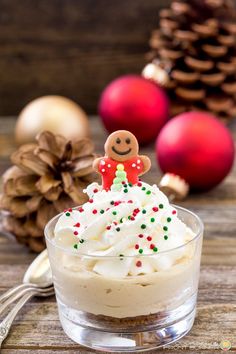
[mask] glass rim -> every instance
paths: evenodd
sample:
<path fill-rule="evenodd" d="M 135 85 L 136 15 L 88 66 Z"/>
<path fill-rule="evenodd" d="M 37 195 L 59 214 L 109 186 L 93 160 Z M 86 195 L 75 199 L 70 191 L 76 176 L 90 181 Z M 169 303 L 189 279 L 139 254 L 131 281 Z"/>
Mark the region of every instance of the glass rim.
<path fill-rule="evenodd" d="M 103 255 L 92 255 L 85 253 L 79 253 L 78 250 L 71 249 L 67 249 L 62 246 L 55 244 L 48 234 L 48 230 L 51 224 L 55 219 L 60 217 L 64 212 L 59 213 L 49 220 L 45 226 L 44 230 L 44 234 L 47 242 L 48 242 L 54 247 L 62 251 L 67 254 L 74 256 L 91 258 L 92 259 L 114 259 L 127 258 L 127 259 L 140 257 L 155 257 L 159 255 L 164 255 L 178 250 L 185 247 L 190 244 L 198 240 L 203 233 L 204 229 L 204 225 L 202 221 L 198 215 L 188 209 L 174 204 L 169 204 L 177 209 L 187 213 L 194 217 L 197 222 L 199 230 L 194 237 L 185 243 L 178 246 L 177 247 L 151 254 L 142 254 L 132 255 L 128 256 L 124 255 L 109 256 Z M 81 206 L 77 206 L 71 209 L 76 209 Z"/>

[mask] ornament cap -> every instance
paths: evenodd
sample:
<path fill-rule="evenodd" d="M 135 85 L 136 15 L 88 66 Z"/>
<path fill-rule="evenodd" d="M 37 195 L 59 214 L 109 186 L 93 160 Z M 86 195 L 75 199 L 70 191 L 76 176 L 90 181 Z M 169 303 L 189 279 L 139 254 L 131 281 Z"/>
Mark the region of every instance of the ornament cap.
<path fill-rule="evenodd" d="M 167 86 L 167 85 L 169 81 L 169 77 L 167 71 L 163 68 L 161 67 L 160 63 L 155 61 L 155 62 L 150 63 L 145 66 L 142 72 L 142 76 L 147 79 L 151 80 L 163 87 Z"/>
<path fill-rule="evenodd" d="M 178 200 L 184 199 L 188 194 L 189 190 L 189 186 L 187 182 L 184 179 L 177 175 L 171 173 L 167 173 L 165 174 L 164 174 L 159 183 L 159 187 L 169 198 L 169 199 L 173 200 L 177 199 Z"/>

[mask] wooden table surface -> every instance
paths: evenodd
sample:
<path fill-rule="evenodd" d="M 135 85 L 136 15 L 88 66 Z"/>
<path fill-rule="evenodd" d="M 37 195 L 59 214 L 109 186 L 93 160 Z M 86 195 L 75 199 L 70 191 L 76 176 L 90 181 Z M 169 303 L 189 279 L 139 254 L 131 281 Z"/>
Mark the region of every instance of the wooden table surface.
<path fill-rule="evenodd" d="M 236 353 L 236 187 L 235 168 L 221 185 L 208 193 L 197 195 L 191 195 L 180 204 L 195 212 L 201 217 L 205 225 L 205 230 L 199 290 L 197 317 L 191 333 L 176 343 L 156 352 L 163 353 L 202 353 L 206 354 L 221 352 L 219 343 L 227 338 L 232 344 L 231 353 Z M 1 353 L 6 354 L 41 354 L 58 353 L 62 354 L 71 353 L 91 353 L 88 349 L 81 348 L 78 344 L 74 343 L 64 334 L 59 321 L 55 299 L 55 297 L 44 300 L 34 299 L 24 307 L 15 321 L 8 339 L 4 343 Z M 0 293 L 20 282 L 27 267 L 35 256 L 22 246 L 0 236 Z M 0 118 L 0 174 L 10 165 L 9 155 L 14 149 L 13 136 L 14 118 Z M 160 173 L 156 165 L 153 145 L 142 149 L 142 152 L 148 154 L 153 160 L 152 170 L 146 175 L 146 181 L 150 183 L 158 183 Z M 97 150 L 102 152 L 102 146 L 105 138 L 105 134 L 98 121 L 94 118 L 91 122 L 93 136 Z M 236 138 L 236 125 L 231 127 Z"/>

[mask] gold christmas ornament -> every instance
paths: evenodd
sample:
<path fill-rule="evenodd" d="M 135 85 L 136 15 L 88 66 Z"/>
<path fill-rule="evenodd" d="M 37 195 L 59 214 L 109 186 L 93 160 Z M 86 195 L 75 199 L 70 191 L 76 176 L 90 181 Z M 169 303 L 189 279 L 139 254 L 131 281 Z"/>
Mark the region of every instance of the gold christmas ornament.
<path fill-rule="evenodd" d="M 0 207 L 6 214 L 3 220 L 3 225 L 6 230 L 14 234 L 19 242 L 27 244 L 33 251 L 40 252 L 45 246 L 43 231 L 46 224 L 53 216 L 67 208 L 82 204 L 87 201 L 87 196 L 83 193 L 83 189 L 89 184 L 96 179 L 93 169 L 92 164 L 95 157 L 93 145 L 90 139 L 78 139 L 72 142 L 60 135 L 55 135 L 49 131 L 44 131 L 37 136 L 37 142 L 23 145 L 10 157 L 14 165 L 5 172 L 3 176 L 3 192 L 0 196 Z"/>
<path fill-rule="evenodd" d="M 87 115 L 81 108 L 81 107 L 71 100 L 61 96 L 43 96 L 32 101 L 28 104 L 25 107 L 21 112 L 16 123 L 15 130 L 15 139 L 18 144 L 22 144 L 32 142 L 34 141 L 37 134 L 43 131 L 47 130 L 53 133 L 62 135 L 68 139 L 74 140 L 90 136 L 89 135 L 89 124 Z"/>

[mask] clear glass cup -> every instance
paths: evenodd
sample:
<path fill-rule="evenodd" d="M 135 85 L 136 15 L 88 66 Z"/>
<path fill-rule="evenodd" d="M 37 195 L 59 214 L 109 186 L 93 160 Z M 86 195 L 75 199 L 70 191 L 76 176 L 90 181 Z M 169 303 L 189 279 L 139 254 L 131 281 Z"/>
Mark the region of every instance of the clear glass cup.
<path fill-rule="evenodd" d="M 74 341 L 89 348 L 111 352 L 120 351 L 139 351 L 157 348 L 164 345 L 169 344 L 181 338 L 191 329 L 195 317 L 203 232 L 203 225 L 200 219 L 193 213 L 183 208 L 175 206 L 178 212 L 178 217 L 194 232 L 194 237 L 185 244 L 174 249 L 149 255 L 131 256 L 137 261 L 156 258 L 160 265 L 160 271 L 144 275 L 130 276 L 123 279 L 106 277 L 99 275 L 92 270 L 95 262 L 115 262 L 119 264 L 130 261 L 130 257 L 119 256 L 115 257 L 99 257 L 83 255 L 75 250 L 67 250 L 53 243 L 54 229 L 60 215 L 55 216 L 46 226 L 45 233 L 47 246 L 53 277 L 60 320 L 65 333 Z M 176 260 L 168 267 L 172 258 Z"/>

